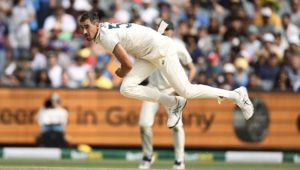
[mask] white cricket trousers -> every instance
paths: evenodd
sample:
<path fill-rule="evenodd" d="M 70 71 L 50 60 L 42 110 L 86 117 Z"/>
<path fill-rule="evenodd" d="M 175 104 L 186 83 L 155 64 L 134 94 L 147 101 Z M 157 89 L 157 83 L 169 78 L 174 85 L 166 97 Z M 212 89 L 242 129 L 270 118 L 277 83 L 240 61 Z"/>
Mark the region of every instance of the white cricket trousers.
<path fill-rule="evenodd" d="M 139 84 L 153 73 L 157 68 L 164 75 L 171 85 L 179 95 L 188 99 L 193 98 L 218 98 L 219 96 L 226 97 L 232 99 L 230 95 L 231 91 L 216 88 L 204 85 L 198 84 L 191 84 L 181 64 L 180 63 L 175 50 L 173 48 L 169 48 L 169 51 L 164 54 L 157 54 L 162 56 L 152 59 L 146 59 L 138 58 L 135 63 L 132 69 L 124 78 L 121 85 L 120 90 L 121 94 L 127 97 L 146 101 L 157 102 L 160 97 L 161 92 L 155 88 L 139 85 Z"/>
<path fill-rule="evenodd" d="M 139 122 L 140 128 L 141 138 L 142 144 L 143 154 L 149 157 L 153 154 L 153 145 L 152 141 L 153 137 L 152 132 L 152 127 L 155 119 L 155 115 L 156 115 L 160 105 L 159 103 L 144 101 L 141 109 Z M 180 119 L 180 120 L 176 126 L 172 129 L 173 133 L 173 139 L 175 155 L 175 160 L 182 162 L 184 161 L 184 148 L 185 136 L 184 132 L 182 119 Z"/>

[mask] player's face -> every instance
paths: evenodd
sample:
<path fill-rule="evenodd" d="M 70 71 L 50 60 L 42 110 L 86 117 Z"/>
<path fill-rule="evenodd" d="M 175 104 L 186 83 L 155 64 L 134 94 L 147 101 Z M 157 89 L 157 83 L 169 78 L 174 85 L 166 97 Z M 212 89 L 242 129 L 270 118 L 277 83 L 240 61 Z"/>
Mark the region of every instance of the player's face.
<path fill-rule="evenodd" d="M 98 23 L 92 22 L 88 19 L 84 21 L 79 23 L 82 33 L 88 41 L 89 41 L 93 40 L 97 33 L 98 29 Z"/>

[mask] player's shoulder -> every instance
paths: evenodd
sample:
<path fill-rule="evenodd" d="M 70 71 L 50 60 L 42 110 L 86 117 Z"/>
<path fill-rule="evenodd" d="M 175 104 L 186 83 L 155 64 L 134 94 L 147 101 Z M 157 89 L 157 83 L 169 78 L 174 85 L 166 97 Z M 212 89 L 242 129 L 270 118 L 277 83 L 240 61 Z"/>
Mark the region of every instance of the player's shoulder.
<path fill-rule="evenodd" d="M 176 37 L 175 37 L 173 38 L 172 38 L 174 42 L 176 45 L 185 47 L 185 46 L 184 42 L 180 39 Z"/>
<path fill-rule="evenodd" d="M 104 29 L 108 29 L 108 27 L 110 23 L 108 22 L 104 22 L 99 24 L 99 27 L 102 31 Z"/>
<path fill-rule="evenodd" d="M 61 107 L 56 108 L 56 110 L 62 113 L 64 113 L 68 114 L 68 110 L 66 108 L 59 106 Z"/>
<path fill-rule="evenodd" d="M 101 43 L 101 41 L 106 40 L 108 36 L 112 35 L 111 34 L 111 30 L 109 28 L 109 24 L 111 23 L 105 22 L 104 23 L 100 23 L 99 25 L 99 29 L 95 39 L 96 44 L 97 43 Z"/>

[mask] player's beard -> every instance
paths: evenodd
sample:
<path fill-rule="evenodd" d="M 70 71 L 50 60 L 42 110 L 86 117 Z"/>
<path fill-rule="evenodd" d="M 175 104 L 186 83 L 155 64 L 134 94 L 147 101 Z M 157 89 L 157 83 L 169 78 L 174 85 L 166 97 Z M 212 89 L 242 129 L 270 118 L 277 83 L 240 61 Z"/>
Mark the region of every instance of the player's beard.
<path fill-rule="evenodd" d="M 87 34 L 83 35 L 85 36 L 86 40 L 91 41 L 93 39 Z"/>

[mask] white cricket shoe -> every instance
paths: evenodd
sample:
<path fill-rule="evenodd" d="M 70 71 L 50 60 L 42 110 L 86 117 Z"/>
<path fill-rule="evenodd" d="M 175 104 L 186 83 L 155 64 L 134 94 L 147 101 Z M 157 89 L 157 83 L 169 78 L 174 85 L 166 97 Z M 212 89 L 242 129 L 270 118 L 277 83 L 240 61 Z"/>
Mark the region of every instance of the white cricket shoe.
<path fill-rule="evenodd" d="M 188 101 L 184 98 L 180 96 L 175 96 L 176 102 L 176 104 L 174 106 L 170 107 L 167 108 L 168 114 L 167 127 L 169 128 L 173 128 L 177 125 L 179 121 L 182 117 L 182 112 L 187 102 Z"/>
<path fill-rule="evenodd" d="M 182 162 L 175 161 L 175 162 L 173 166 L 173 170 L 184 170 L 185 168 L 185 164 Z"/>
<path fill-rule="evenodd" d="M 254 112 L 254 108 L 252 103 L 248 96 L 247 89 L 244 87 L 240 87 L 234 90 L 234 91 L 238 93 L 240 97 L 239 98 L 236 103 L 240 108 L 246 120 L 250 119 L 253 116 Z"/>
<path fill-rule="evenodd" d="M 150 158 L 146 156 L 143 157 L 142 161 L 139 166 L 139 169 L 143 170 L 147 170 L 150 169 L 151 165 L 153 164 L 155 160 L 155 156 L 153 154 Z"/>

